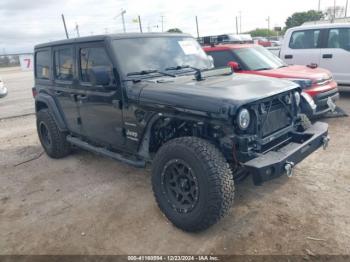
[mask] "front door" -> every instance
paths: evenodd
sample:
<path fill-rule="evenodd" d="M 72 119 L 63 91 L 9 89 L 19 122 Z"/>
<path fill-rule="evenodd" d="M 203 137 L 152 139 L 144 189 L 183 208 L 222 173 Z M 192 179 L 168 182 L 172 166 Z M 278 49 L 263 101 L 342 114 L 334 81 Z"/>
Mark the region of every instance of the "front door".
<path fill-rule="evenodd" d="M 285 61 L 289 65 L 306 65 L 315 64 L 319 65 L 320 59 L 321 32 L 321 30 L 312 30 L 306 29 L 308 30 L 302 30 L 294 31 L 291 35 L 289 43 L 285 43 L 285 45 L 281 51 L 281 59 Z"/>
<path fill-rule="evenodd" d="M 77 97 L 78 104 L 81 120 L 83 136 L 89 140 L 102 146 L 116 148 L 120 148 L 124 145 L 125 139 L 123 132 L 123 119 L 121 101 L 122 97 L 120 83 L 115 78 L 113 72 L 113 66 L 110 58 L 102 42 L 100 43 L 91 43 L 78 45 L 76 49 L 76 54 L 78 58 L 78 70 L 79 88 L 82 92 Z M 100 77 L 103 73 L 106 81 L 106 70 L 108 73 L 108 81 L 102 84 L 95 80 Z"/>

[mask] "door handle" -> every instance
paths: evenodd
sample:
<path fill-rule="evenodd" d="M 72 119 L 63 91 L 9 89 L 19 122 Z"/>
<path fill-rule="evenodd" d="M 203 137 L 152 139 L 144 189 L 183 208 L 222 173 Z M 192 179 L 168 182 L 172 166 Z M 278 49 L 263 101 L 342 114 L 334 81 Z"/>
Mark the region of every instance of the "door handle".
<path fill-rule="evenodd" d="M 64 92 L 61 91 L 55 91 L 55 95 L 60 95 Z"/>
<path fill-rule="evenodd" d="M 285 59 L 292 59 L 293 57 L 293 55 L 285 55 Z"/>
<path fill-rule="evenodd" d="M 77 95 L 77 99 L 81 101 L 84 100 L 85 100 L 89 97 L 86 95 Z"/>
<path fill-rule="evenodd" d="M 325 59 L 332 59 L 333 57 L 333 55 L 331 54 L 323 54 L 322 58 L 323 57 Z"/>

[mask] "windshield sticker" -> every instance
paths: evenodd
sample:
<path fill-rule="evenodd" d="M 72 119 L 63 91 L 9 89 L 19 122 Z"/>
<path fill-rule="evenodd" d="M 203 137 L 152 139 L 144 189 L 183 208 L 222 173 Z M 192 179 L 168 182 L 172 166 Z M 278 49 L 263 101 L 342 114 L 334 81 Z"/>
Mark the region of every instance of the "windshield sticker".
<path fill-rule="evenodd" d="M 183 40 L 185 41 L 178 41 L 179 44 L 183 51 L 186 55 L 198 54 L 199 53 L 199 49 L 198 51 L 197 47 L 193 41 Z"/>

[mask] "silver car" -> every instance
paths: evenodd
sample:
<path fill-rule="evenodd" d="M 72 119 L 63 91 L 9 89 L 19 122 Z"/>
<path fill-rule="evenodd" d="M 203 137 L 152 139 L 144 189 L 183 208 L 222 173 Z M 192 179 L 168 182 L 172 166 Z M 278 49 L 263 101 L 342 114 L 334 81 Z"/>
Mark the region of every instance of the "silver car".
<path fill-rule="evenodd" d="M 7 95 L 7 91 L 8 92 L 6 87 L 5 87 L 3 82 L 1 78 L 0 79 L 0 98 L 4 97 Z"/>

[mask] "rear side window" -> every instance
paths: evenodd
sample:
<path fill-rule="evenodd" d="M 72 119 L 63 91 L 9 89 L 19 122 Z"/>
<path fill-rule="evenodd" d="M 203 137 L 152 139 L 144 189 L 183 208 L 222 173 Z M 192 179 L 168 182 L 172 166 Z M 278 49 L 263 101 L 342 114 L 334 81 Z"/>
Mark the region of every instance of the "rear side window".
<path fill-rule="evenodd" d="M 65 49 L 60 49 L 55 51 L 54 55 L 55 61 L 55 79 L 60 80 L 70 81 L 73 80 L 73 52 L 72 48 L 63 48 Z"/>
<path fill-rule="evenodd" d="M 327 43 L 327 48 L 340 48 L 345 50 L 350 51 L 350 28 L 338 28 L 336 29 L 330 29 L 329 31 Z"/>
<path fill-rule="evenodd" d="M 297 31 L 293 32 L 293 33 L 290 40 L 289 47 L 293 49 L 309 49 L 318 48 L 319 44 L 320 34 L 320 30 L 306 30 L 302 31 Z"/>
<path fill-rule="evenodd" d="M 214 64 L 215 68 L 227 67 L 228 62 L 233 61 L 235 61 L 234 56 L 231 51 L 228 51 L 224 50 L 222 51 L 215 51 L 207 52 L 208 55 L 212 56 L 214 60 Z"/>
<path fill-rule="evenodd" d="M 50 52 L 48 51 L 37 51 L 35 55 L 35 74 L 37 79 L 49 79 L 50 77 Z"/>

